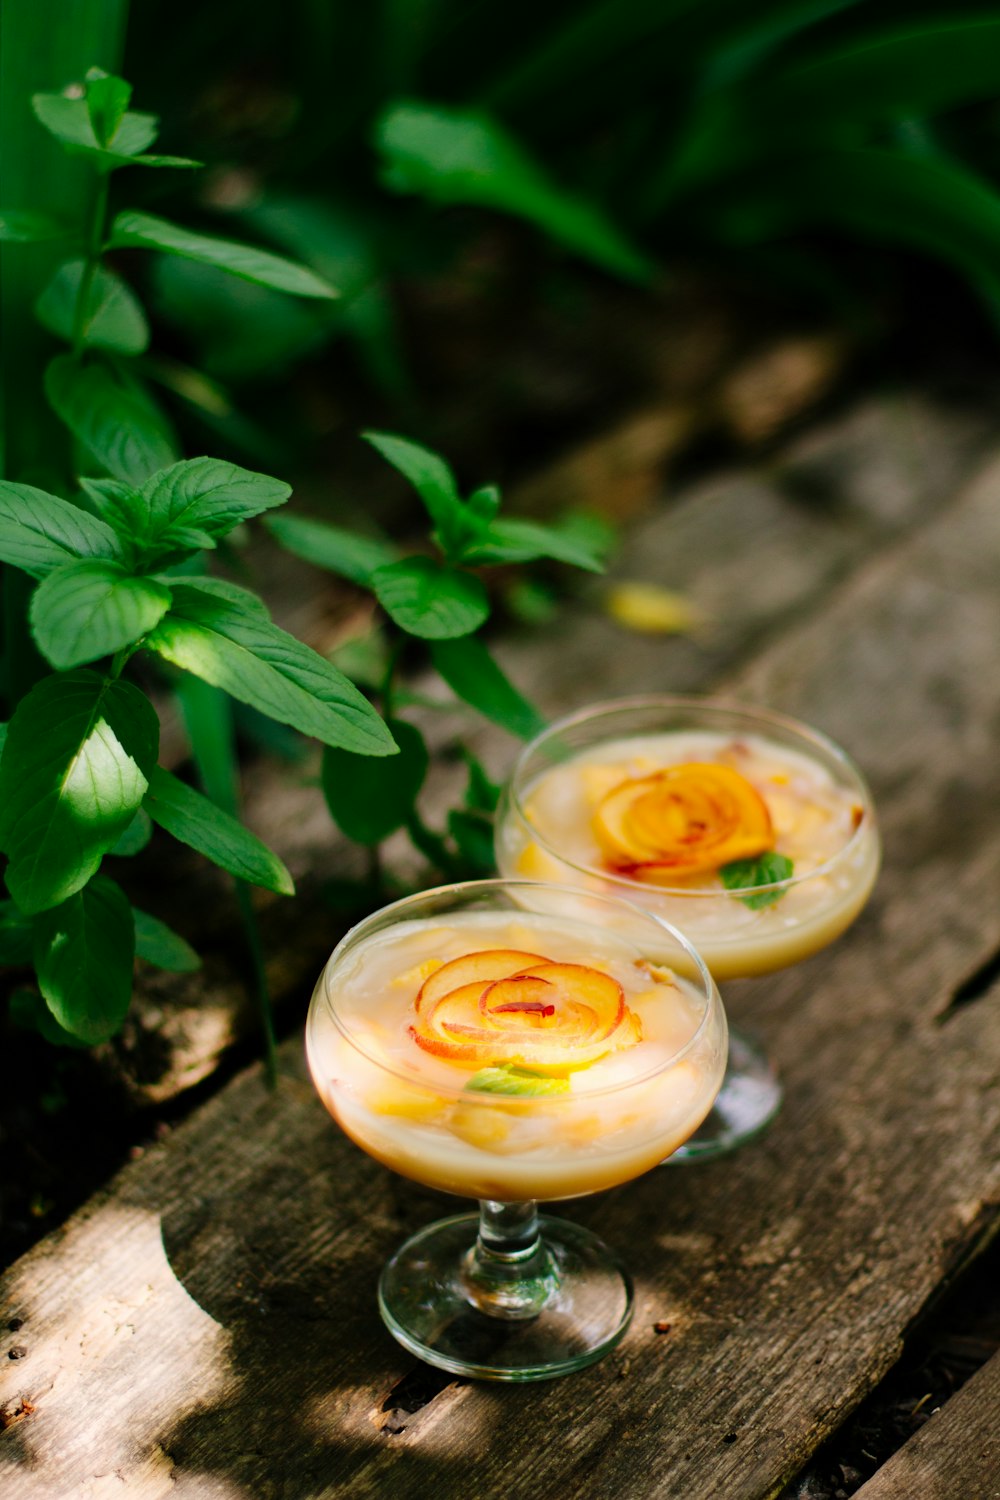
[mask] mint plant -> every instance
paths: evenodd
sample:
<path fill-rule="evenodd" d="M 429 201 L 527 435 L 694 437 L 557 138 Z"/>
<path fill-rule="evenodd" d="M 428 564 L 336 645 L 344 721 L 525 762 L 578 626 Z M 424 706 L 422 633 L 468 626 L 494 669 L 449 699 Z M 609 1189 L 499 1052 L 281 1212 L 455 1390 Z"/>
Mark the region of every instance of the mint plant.
<path fill-rule="evenodd" d="M 285 503 L 291 491 L 284 482 L 207 456 L 180 461 L 171 422 L 143 381 L 138 361 L 150 344 L 144 307 L 107 256 L 140 247 L 203 262 L 263 285 L 308 298 L 333 298 L 335 290 L 306 268 L 251 246 L 209 237 L 140 211 L 109 212 L 110 175 L 125 167 L 187 168 L 197 163 L 149 152 L 157 134 L 155 116 L 131 111 L 128 83 L 92 68 L 81 86 L 31 101 L 37 122 L 94 173 L 87 221 L 74 225 L 20 204 L 0 211 L 0 239 L 24 243 L 64 241 L 67 254 L 37 301 L 37 320 L 67 346 L 45 368 L 45 396 L 68 432 L 62 495 L 15 479 L 0 479 L 0 561 L 33 583 L 26 623 L 8 611 L 5 668 L 12 715 L 3 729 L 0 762 L 0 843 L 9 898 L 0 903 L 0 963 L 33 965 L 37 981 L 34 1023 L 48 1037 L 91 1045 L 119 1029 L 129 1004 L 135 955 L 164 968 L 189 969 L 199 962 L 189 945 L 155 916 L 134 909 L 122 888 L 104 870 L 104 859 L 139 853 L 157 825 L 243 882 L 291 895 L 293 881 L 281 860 L 228 810 L 158 765 L 159 721 L 153 702 L 124 672 L 138 654 L 206 683 L 212 709 L 201 716 L 217 743 L 193 746 L 198 764 L 219 763 L 224 693 L 336 750 L 354 766 L 397 752 L 391 733 L 362 692 L 328 661 L 275 625 L 257 594 L 206 573 L 207 556 L 240 525 Z M 11 661 L 30 639 L 43 662 L 29 691 L 16 693 Z M 22 1018 L 32 1010 L 23 990 L 16 1005 Z"/>
<path fill-rule="evenodd" d="M 481 486 L 463 499 L 451 468 L 438 454 L 396 435 L 369 431 L 364 437 L 412 484 L 430 520 L 432 553 L 402 552 L 386 539 L 361 536 L 326 523 L 289 514 L 268 517 L 264 524 L 286 549 L 371 591 L 384 613 L 381 676 L 374 682 L 400 754 L 390 758 L 357 763 L 336 746 L 324 749 L 322 779 L 327 805 L 344 834 L 372 849 L 401 827 L 429 862 L 449 879 L 493 872 L 491 817 L 500 793 L 473 755 L 464 749 L 468 778 L 462 807 L 450 810 L 445 833 L 427 827 L 417 805 L 429 765 L 429 751 L 418 727 L 398 714 L 396 675 L 403 651 L 410 643 L 422 643 L 434 668 L 453 693 L 488 719 L 520 738 L 530 738 L 544 726 L 542 718 L 504 673 L 479 633 L 491 614 L 491 600 L 480 573 L 491 565 L 533 563 L 545 558 L 596 572 L 602 569 L 600 549 L 570 528 L 500 516 L 501 494 L 494 485 Z"/>

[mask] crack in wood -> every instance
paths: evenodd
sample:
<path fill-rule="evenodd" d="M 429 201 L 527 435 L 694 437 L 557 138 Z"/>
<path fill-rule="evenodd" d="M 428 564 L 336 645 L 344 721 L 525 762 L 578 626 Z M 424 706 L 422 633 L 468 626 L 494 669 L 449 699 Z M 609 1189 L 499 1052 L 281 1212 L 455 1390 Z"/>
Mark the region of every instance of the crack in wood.
<path fill-rule="evenodd" d="M 938 1025 L 942 1025 L 952 1017 L 958 1010 L 987 996 L 1000 979 L 1000 950 L 998 950 L 960 983 L 954 990 L 948 1003 L 935 1018 Z"/>
<path fill-rule="evenodd" d="M 406 1418 L 414 1416 L 428 1406 L 448 1387 L 467 1383 L 446 1372 L 427 1366 L 416 1366 L 391 1388 L 375 1418 L 380 1430 L 391 1435 L 396 1435 L 406 1430 L 407 1424 Z"/>

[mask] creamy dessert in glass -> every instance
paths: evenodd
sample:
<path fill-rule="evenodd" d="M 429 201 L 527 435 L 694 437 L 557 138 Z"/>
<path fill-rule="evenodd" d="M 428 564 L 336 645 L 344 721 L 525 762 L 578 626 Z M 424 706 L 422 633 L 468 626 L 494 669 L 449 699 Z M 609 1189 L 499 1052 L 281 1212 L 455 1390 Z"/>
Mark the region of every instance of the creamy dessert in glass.
<path fill-rule="evenodd" d="M 772 711 L 707 699 L 659 695 L 601 703 L 555 723 L 524 749 L 508 782 L 496 818 L 496 854 L 501 875 L 573 884 L 591 891 L 625 896 L 682 930 L 701 954 L 717 982 L 769 973 L 809 957 L 841 935 L 864 907 L 879 870 L 880 843 L 870 791 L 853 761 L 822 733 Z M 781 1088 L 766 1056 L 746 1037 L 734 1032 L 726 1080 L 709 1118 L 671 1160 L 720 1154 L 761 1130 L 780 1106 Z"/>
<path fill-rule="evenodd" d="M 568 1372 L 596 1360 L 622 1337 L 631 1315 L 631 1288 L 626 1271 L 598 1238 L 570 1221 L 538 1217 L 536 1203 L 586 1195 L 631 1179 L 657 1164 L 692 1133 L 708 1113 L 722 1080 L 727 1051 L 725 1019 L 713 979 L 690 943 L 650 913 L 617 898 L 527 881 L 486 880 L 440 888 L 392 904 L 352 929 L 334 951 L 316 987 L 307 1022 L 307 1056 L 317 1090 L 335 1120 L 358 1146 L 390 1168 L 434 1189 L 480 1199 L 480 1211 L 433 1224 L 404 1245 L 381 1273 L 379 1306 L 389 1330 L 412 1353 L 451 1372 L 505 1380 L 541 1379 Z"/>

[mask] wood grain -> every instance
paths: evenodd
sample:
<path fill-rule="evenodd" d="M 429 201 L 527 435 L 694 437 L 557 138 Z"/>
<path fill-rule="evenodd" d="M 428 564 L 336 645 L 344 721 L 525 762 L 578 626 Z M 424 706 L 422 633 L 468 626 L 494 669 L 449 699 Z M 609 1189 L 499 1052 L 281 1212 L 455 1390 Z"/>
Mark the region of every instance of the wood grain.
<path fill-rule="evenodd" d="M 981 1369 L 855 1494 L 854 1500 L 966 1500 L 1000 1500 L 1000 1355 L 995 1356 Z"/>
<path fill-rule="evenodd" d="M 670 1168 L 566 1209 L 624 1251 L 637 1279 L 637 1315 L 625 1343 L 599 1366 L 547 1387 L 500 1388 L 425 1375 L 383 1333 L 373 1302 L 377 1269 L 398 1241 L 446 1205 L 369 1162 L 330 1125 L 304 1076 L 297 1040 L 285 1047 L 281 1089 L 269 1098 L 254 1070 L 235 1081 L 5 1277 L 1 1318 L 24 1321 L 0 1343 L 0 1410 L 22 1411 L 0 1435 L 0 1488 L 6 1500 L 177 1496 L 180 1500 L 474 1496 L 761 1500 L 775 1496 L 897 1357 L 904 1334 L 946 1276 L 997 1226 L 1000 1201 L 1000 985 L 955 1008 L 953 994 L 1000 950 L 1000 704 L 996 671 L 1000 624 L 1000 456 L 935 521 L 857 570 L 833 563 L 822 596 L 798 600 L 795 630 L 787 629 L 725 679 L 726 690 L 801 714 L 846 743 L 872 776 L 886 837 L 886 868 L 869 909 L 839 945 L 783 975 L 726 993 L 734 1018 L 753 1021 L 783 1069 L 787 1105 L 768 1136 L 730 1159 L 696 1168 Z M 575 668 L 577 685 L 639 687 L 631 651 L 600 649 Z"/>

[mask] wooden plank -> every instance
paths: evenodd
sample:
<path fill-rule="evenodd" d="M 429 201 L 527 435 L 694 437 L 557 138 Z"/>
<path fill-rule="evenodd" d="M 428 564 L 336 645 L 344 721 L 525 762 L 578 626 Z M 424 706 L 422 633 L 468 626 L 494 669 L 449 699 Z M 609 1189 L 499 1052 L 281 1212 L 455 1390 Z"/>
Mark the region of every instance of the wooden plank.
<path fill-rule="evenodd" d="M 726 993 L 734 1015 L 754 1018 L 786 1076 L 787 1105 L 769 1135 L 731 1159 L 689 1170 L 668 1168 L 567 1210 L 625 1250 L 638 1284 L 637 1318 L 621 1349 L 597 1367 L 547 1387 L 501 1388 L 420 1377 L 379 1326 L 372 1293 L 379 1265 L 401 1238 L 444 1206 L 366 1160 L 328 1122 L 304 1077 L 297 1040 L 284 1049 L 285 1074 L 277 1097 L 266 1096 L 254 1071 L 240 1078 L 6 1276 L 1 1320 L 24 1319 L 0 1350 L 16 1342 L 25 1357 L 1 1361 L 0 1409 L 24 1411 L 0 1436 L 0 1482 L 6 1500 L 50 1500 L 59 1496 L 336 1497 L 508 1494 L 751 1500 L 774 1496 L 897 1357 L 902 1337 L 945 1276 L 997 1222 L 1000 1042 L 995 981 L 979 998 L 952 1008 L 955 991 L 1000 951 L 996 642 L 1000 639 L 1000 460 L 995 460 L 939 522 L 860 572 L 725 685 L 807 717 L 846 742 L 872 774 L 886 832 L 886 869 L 869 910 L 838 946 L 786 974 Z"/>
<path fill-rule="evenodd" d="M 854 1500 L 965 1500 L 1000 1500 L 1000 1355 L 995 1355 L 855 1494 Z"/>

